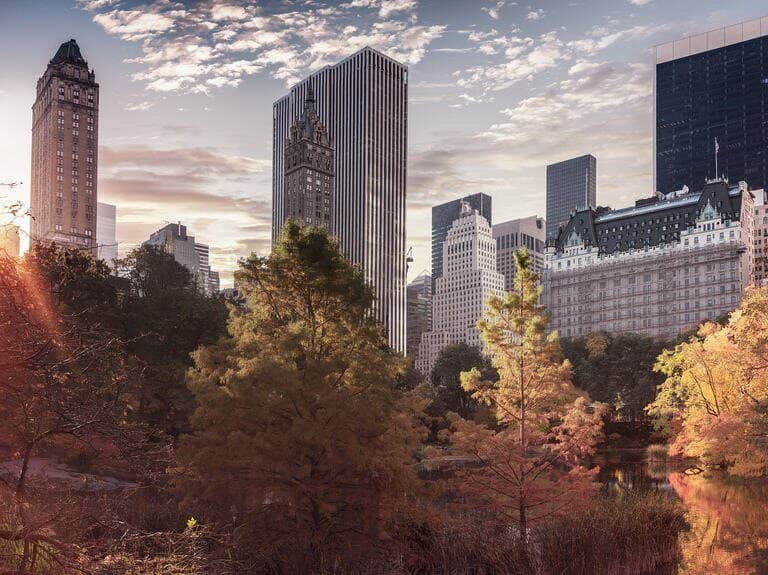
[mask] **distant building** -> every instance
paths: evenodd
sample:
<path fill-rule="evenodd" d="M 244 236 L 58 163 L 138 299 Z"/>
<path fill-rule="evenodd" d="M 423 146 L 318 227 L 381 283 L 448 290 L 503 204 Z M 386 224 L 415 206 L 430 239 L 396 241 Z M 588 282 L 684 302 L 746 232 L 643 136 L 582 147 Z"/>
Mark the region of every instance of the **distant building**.
<path fill-rule="evenodd" d="M 454 221 L 460 216 L 462 208 L 462 202 L 468 203 L 471 209 L 476 210 L 492 226 L 492 197 L 483 193 L 476 193 L 432 207 L 432 235 L 431 240 L 432 284 L 434 290 L 436 279 L 442 276 L 443 264 L 443 244 Z"/>
<path fill-rule="evenodd" d="M 768 198 L 765 190 L 755 191 L 755 203 L 754 256 L 755 264 L 754 275 L 755 283 L 762 286 L 768 286 Z"/>
<path fill-rule="evenodd" d="M 98 258 L 105 261 L 110 267 L 114 267 L 114 263 L 118 256 L 118 248 L 116 234 L 116 206 L 109 204 L 99 202 L 97 212 L 97 244 L 98 250 L 97 254 Z"/>
<path fill-rule="evenodd" d="M 323 226 L 333 232 L 332 219 L 332 202 L 334 159 L 334 153 L 328 132 L 316 113 L 316 102 L 311 83 L 308 83 L 303 112 L 300 117 L 291 127 L 284 154 L 284 181 L 283 185 L 285 217 L 290 218 L 307 225 Z"/>
<path fill-rule="evenodd" d="M 390 348 L 405 354 L 406 342 L 406 267 L 405 222 L 408 116 L 408 67 L 369 47 L 365 47 L 338 63 L 322 68 L 292 87 L 289 92 L 273 104 L 273 207 L 272 234 L 273 242 L 279 235 L 288 214 L 285 174 L 286 151 L 292 126 L 303 114 L 311 86 L 313 91 L 317 116 L 325 127 L 335 150 L 332 174 L 334 179 L 330 202 L 332 233 L 338 238 L 343 253 L 352 263 L 360 266 L 365 278 L 374 291 L 374 315 L 385 327 Z M 314 178 L 313 191 L 317 192 L 317 179 L 322 190 L 325 178 Z"/>
<path fill-rule="evenodd" d="M 30 212 L 31 216 L 31 240 L 43 242 L 53 241 L 64 246 L 72 246 L 96 251 L 98 135 L 99 89 L 93 70 L 89 69 L 75 40 L 70 40 L 61 45 L 37 83 L 36 99 L 33 105 L 31 192 Z"/>
<path fill-rule="evenodd" d="M 150 235 L 150 238 L 142 245 L 155 246 L 172 255 L 177 262 L 187 268 L 197 283 L 200 292 L 210 295 L 219 292 L 219 274 L 210 269 L 209 260 L 209 245 L 194 242 L 196 237 L 188 235 L 186 226 L 178 223 L 167 225 Z"/>
<path fill-rule="evenodd" d="M 432 323 L 432 279 L 430 273 L 424 272 L 411 282 L 407 287 L 407 356 L 416 358 L 418 352 L 422 333 L 430 331 Z"/>
<path fill-rule="evenodd" d="M 208 285 L 208 290 L 211 295 L 216 294 L 220 292 L 220 276 L 218 271 L 210 271 Z"/>
<path fill-rule="evenodd" d="M 175 260 L 180 264 L 189 270 L 193 277 L 197 278 L 200 270 L 200 260 L 194 237 L 187 235 L 187 227 L 179 223 L 174 224 L 168 224 L 150 235 L 150 238 L 142 245 L 154 246 L 161 249 L 167 253 L 173 255 Z"/>
<path fill-rule="evenodd" d="M 545 236 L 546 232 L 544 219 L 537 216 L 530 216 L 525 218 L 517 219 L 493 225 L 492 230 L 496 245 L 497 271 L 504 275 L 505 281 L 504 287 L 505 291 L 510 291 L 513 287 L 516 274 L 516 267 L 514 257 L 516 251 L 526 248 L 532 258 L 534 271 L 541 274 L 544 268 L 545 247 L 546 243 Z"/>
<path fill-rule="evenodd" d="M 0 256 L 9 256 L 17 259 L 20 255 L 20 239 L 19 226 L 12 224 L 0 225 Z"/>
<path fill-rule="evenodd" d="M 552 320 L 551 327 L 566 337 L 582 336 L 595 331 L 636 332 L 655 337 L 673 337 L 705 320 L 711 320 L 736 308 L 746 286 L 752 283 L 754 264 L 754 197 L 744 182 L 732 187 L 724 180 L 711 180 L 699 191 L 682 190 L 637 201 L 635 206 L 617 210 L 587 208 L 577 211 L 557 238 L 547 248 L 543 298 Z"/>
<path fill-rule="evenodd" d="M 591 155 L 585 155 L 546 166 L 546 239 L 556 238 L 560 226 L 568 221 L 572 211 L 596 206 L 596 158 Z"/>
<path fill-rule="evenodd" d="M 449 230 L 443 246 L 443 275 L 437 279 L 433 300 L 432 329 L 422 334 L 416 367 L 425 377 L 429 375 L 442 349 L 451 344 L 462 343 L 482 348 L 479 330 L 476 326 L 477 321 L 482 318 L 487 308 L 487 302 L 491 295 L 502 295 L 504 287 L 504 277 L 496 269 L 496 246 L 489 223 L 477 210 L 473 210 L 468 202 L 463 202 L 459 216 Z"/>
<path fill-rule="evenodd" d="M 768 118 L 768 16 L 684 38 L 657 46 L 655 50 L 655 189 L 666 193 L 687 184 L 697 190 L 707 179 L 723 175 L 731 181 L 744 181 L 753 189 L 768 189 L 768 156 L 766 149 Z M 715 169 L 715 138 L 717 142 L 717 173 Z"/>

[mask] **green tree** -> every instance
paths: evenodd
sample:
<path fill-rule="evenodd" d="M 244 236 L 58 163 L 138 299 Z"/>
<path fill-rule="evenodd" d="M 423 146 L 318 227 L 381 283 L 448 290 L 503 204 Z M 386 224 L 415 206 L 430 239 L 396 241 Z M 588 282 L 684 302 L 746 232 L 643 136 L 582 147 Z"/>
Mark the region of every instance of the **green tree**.
<path fill-rule="evenodd" d="M 128 283 L 122 306 L 123 312 L 118 330 L 127 342 L 127 349 L 140 367 L 141 377 L 138 387 L 136 415 L 153 428 L 157 428 L 175 437 L 188 429 L 188 420 L 193 407 L 192 395 L 185 383 L 185 372 L 192 364 L 190 354 L 199 347 L 214 342 L 226 332 L 227 307 L 220 298 L 206 296 L 199 290 L 191 273 L 170 255 L 155 247 L 143 246 L 133 251 L 117 265 L 126 272 Z"/>
<path fill-rule="evenodd" d="M 631 420 L 642 420 L 645 415 L 644 408 L 654 400 L 657 386 L 663 382 L 664 377 L 653 369 L 657 357 L 664 347 L 664 342 L 639 334 L 631 333 L 614 335 L 603 332 L 595 332 L 581 338 L 564 340 L 562 344 L 563 352 L 573 366 L 573 381 L 576 386 L 587 392 L 592 399 L 611 405 L 616 414 Z"/>
<path fill-rule="evenodd" d="M 322 550 L 329 561 L 346 550 L 361 550 L 377 538 L 387 516 L 414 488 L 415 477 L 411 449 L 418 436 L 407 397 L 395 389 L 405 362 L 388 350 L 382 329 L 371 317 L 372 292 L 359 269 L 347 262 L 325 230 L 288 222 L 272 254 L 267 259 L 253 255 L 242 263 L 236 277 L 247 298 L 247 307 L 230 315 L 228 336 L 195 352 L 189 383 L 196 399 L 192 434 L 186 437 L 179 455 L 181 470 L 179 482 L 195 515 L 213 522 L 238 522 L 238 533 L 249 533 L 247 545 L 262 557 L 294 545 L 299 551 L 287 553 L 306 568 L 318 561 Z"/>
<path fill-rule="evenodd" d="M 472 394 L 463 388 L 461 382 L 461 374 L 475 368 L 479 370 L 483 379 L 492 380 L 498 379 L 498 375 L 492 365 L 490 359 L 484 356 L 478 348 L 464 343 L 448 345 L 439 354 L 431 373 L 430 380 L 434 390 L 435 398 L 429 409 L 433 415 L 442 415 L 448 412 L 455 412 L 465 419 L 471 419 L 477 411 L 478 403 L 472 398 Z"/>

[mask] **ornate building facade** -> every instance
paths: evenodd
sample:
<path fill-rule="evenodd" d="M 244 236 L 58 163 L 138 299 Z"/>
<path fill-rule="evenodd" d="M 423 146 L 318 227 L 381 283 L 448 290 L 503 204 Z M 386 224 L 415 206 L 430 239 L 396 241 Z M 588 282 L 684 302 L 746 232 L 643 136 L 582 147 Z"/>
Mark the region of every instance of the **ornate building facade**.
<path fill-rule="evenodd" d="M 70 40 L 60 46 L 41 78 L 37 82 L 36 99 L 33 105 L 31 195 L 31 241 L 52 241 L 64 245 L 96 250 L 99 87 L 75 40 Z"/>
<path fill-rule="evenodd" d="M 443 248 L 443 259 L 442 276 L 437 278 L 435 292 L 433 297 L 432 330 L 422 334 L 416 366 L 423 375 L 429 375 L 442 349 L 448 345 L 456 343 L 464 343 L 481 348 L 482 344 L 479 331 L 476 326 L 478 320 L 482 318 L 487 308 L 487 302 L 491 295 L 502 295 L 504 288 L 504 276 L 496 270 L 496 243 L 493 237 L 491 227 L 486 219 L 464 202 L 461 207 L 461 213 L 448 232 Z"/>
<path fill-rule="evenodd" d="M 713 319 L 736 308 L 745 287 L 753 281 L 754 197 L 744 182 L 732 187 L 724 180 L 711 180 L 699 191 L 682 190 L 637 201 L 634 207 L 616 210 L 590 208 L 575 212 L 557 239 L 547 247 L 543 300 L 552 318 L 551 327 L 566 337 L 576 337 L 602 330 L 615 333 L 636 332 L 655 337 L 673 337 L 705 320 Z"/>
<path fill-rule="evenodd" d="M 284 171 L 285 217 L 310 225 L 321 226 L 333 232 L 332 217 L 332 193 L 334 186 L 334 153 L 328 132 L 316 113 L 314 92 L 310 82 L 307 89 L 303 113 L 291 128 L 284 152 Z"/>

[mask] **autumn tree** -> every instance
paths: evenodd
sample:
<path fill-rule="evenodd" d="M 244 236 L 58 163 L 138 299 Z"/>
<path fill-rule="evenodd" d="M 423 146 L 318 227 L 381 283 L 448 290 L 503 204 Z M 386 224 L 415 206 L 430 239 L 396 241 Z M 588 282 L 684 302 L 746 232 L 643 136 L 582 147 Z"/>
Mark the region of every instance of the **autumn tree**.
<path fill-rule="evenodd" d="M 235 525 L 245 546 L 263 559 L 281 553 L 304 568 L 349 553 L 359 553 L 379 539 L 386 517 L 415 488 L 410 447 L 417 436 L 404 394 L 395 390 L 405 362 L 387 348 L 384 332 L 371 316 L 372 292 L 358 269 L 343 258 L 336 243 L 324 230 L 288 222 L 270 257 L 253 256 L 242 262 L 236 278 L 248 301 L 244 309 L 232 311 L 226 337 L 195 352 L 189 382 L 197 403 L 192 420 L 193 432 L 186 437 L 179 455 L 179 484 L 186 496 L 188 508 L 201 520 Z"/>
<path fill-rule="evenodd" d="M 35 457 L 57 455 L 80 449 L 98 453 L 109 466 L 114 466 L 116 456 L 123 447 L 139 448 L 138 436 L 124 426 L 126 409 L 125 395 L 126 377 L 119 340 L 110 335 L 81 329 L 75 319 L 63 312 L 50 291 L 48 282 L 33 258 L 17 261 L 0 256 L 0 454 L 17 464 L 0 497 L 9 496 L 8 505 L 3 506 L 0 522 L 0 538 L 17 550 L 10 560 L 19 573 L 33 572 L 34 562 L 53 561 L 61 564 L 70 557 L 67 547 L 67 525 L 61 520 L 67 513 L 65 497 L 47 499 L 36 490 L 30 490 L 30 466 Z"/>
<path fill-rule="evenodd" d="M 764 288 L 749 288 L 739 308 L 731 316 L 727 324 L 709 323 L 702 325 L 696 335 L 659 356 L 657 368 L 666 377 L 655 400 L 647 409 L 658 424 L 673 436 L 672 452 L 700 459 L 706 465 L 728 467 L 732 474 L 754 476 L 768 474 L 768 290 Z"/>
<path fill-rule="evenodd" d="M 547 334 L 547 318 L 539 302 L 538 276 L 531 268 L 531 259 L 526 251 L 515 253 L 517 272 L 514 288 L 503 297 L 491 297 L 487 314 L 478 324 L 493 366 L 498 371 L 498 381 L 484 379 L 478 368 L 462 374 L 462 384 L 474 399 L 489 406 L 495 414 L 496 425 L 488 427 L 458 419 L 455 424 L 454 443 L 457 448 L 475 457 L 479 463 L 479 468 L 462 472 L 460 479 L 460 489 L 473 504 L 482 506 L 517 526 L 524 542 L 529 524 L 574 507 L 592 487 L 596 469 L 588 470 L 582 464 L 601 435 L 602 407 L 590 406 L 586 397 L 573 386 L 570 379 L 570 364 L 562 358 L 557 333 Z"/>

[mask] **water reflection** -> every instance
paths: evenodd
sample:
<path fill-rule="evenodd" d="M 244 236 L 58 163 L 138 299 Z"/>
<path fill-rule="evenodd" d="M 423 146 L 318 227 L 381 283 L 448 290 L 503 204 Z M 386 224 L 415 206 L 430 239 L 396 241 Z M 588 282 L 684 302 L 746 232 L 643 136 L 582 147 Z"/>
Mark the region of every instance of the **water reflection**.
<path fill-rule="evenodd" d="M 755 575 L 768 574 L 768 481 L 738 481 L 715 474 L 688 474 L 682 465 L 663 459 L 649 460 L 642 450 L 624 450 L 600 454 L 597 463 L 601 466 L 600 479 L 608 490 L 652 489 L 664 492 L 682 502 L 686 509 L 686 520 L 691 528 L 680 534 L 680 563 L 677 568 L 678 575 Z"/>

